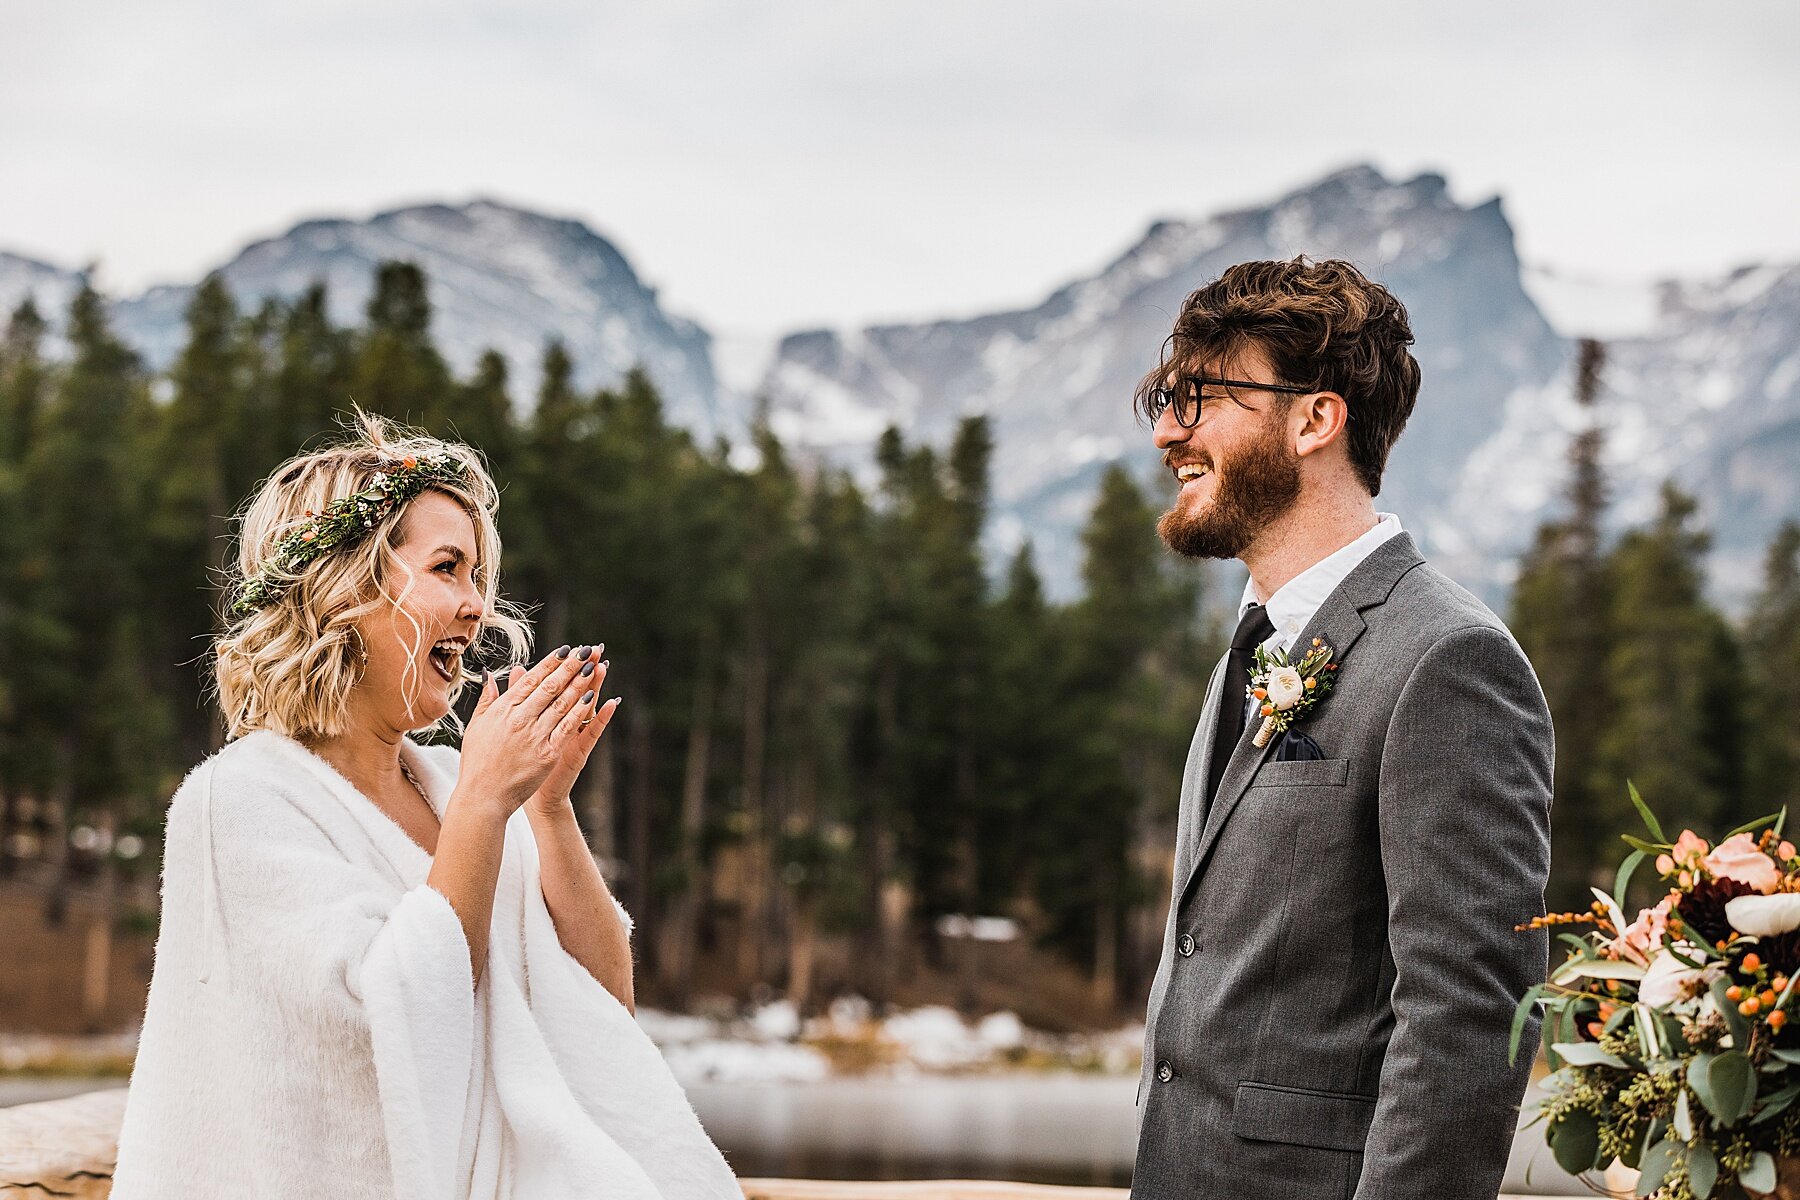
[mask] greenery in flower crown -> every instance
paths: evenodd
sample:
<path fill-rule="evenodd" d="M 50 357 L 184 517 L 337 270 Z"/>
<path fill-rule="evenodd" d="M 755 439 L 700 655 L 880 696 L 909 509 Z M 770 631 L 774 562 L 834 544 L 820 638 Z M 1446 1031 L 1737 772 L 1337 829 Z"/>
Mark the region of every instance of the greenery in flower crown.
<path fill-rule="evenodd" d="M 366 489 L 329 502 L 322 513 L 306 512 L 309 520 L 284 535 L 260 569 L 240 584 L 231 611 L 233 618 L 242 617 L 274 601 L 309 563 L 331 552 L 357 543 L 396 508 L 436 483 L 459 484 L 467 481 L 466 465 L 449 454 L 438 452 L 419 458 L 408 453 L 393 467 L 376 473 Z"/>

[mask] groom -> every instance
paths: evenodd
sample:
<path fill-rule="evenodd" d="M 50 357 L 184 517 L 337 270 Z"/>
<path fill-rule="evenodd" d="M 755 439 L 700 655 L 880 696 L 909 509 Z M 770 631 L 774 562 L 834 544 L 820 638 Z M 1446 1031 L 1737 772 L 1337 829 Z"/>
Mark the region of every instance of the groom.
<path fill-rule="evenodd" d="M 1180 555 L 1242 560 L 1251 571 L 1231 649 L 1214 668 L 1182 784 L 1171 912 L 1148 1010 L 1133 1195 L 1136 1200 L 1493 1200 L 1501 1181 L 1535 1044 L 1509 1066 L 1508 1039 L 1516 999 L 1545 976 L 1548 935 L 1513 930 L 1541 912 L 1549 858 L 1552 722 L 1532 668 L 1499 618 L 1424 561 L 1395 516 L 1374 509 L 1387 456 L 1413 408 L 1421 378 L 1403 305 L 1345 261 L 1242 263 L 1186 299 L 1159 365 L 1136 397 L 1181 491 L 1158 532 Z M 1246 700 L 1256 647 L 1302 655 L 1327 646 L 1338 664 L 1330 689 L 1261 747 L 1255 741 L 1268 697 Z"/>

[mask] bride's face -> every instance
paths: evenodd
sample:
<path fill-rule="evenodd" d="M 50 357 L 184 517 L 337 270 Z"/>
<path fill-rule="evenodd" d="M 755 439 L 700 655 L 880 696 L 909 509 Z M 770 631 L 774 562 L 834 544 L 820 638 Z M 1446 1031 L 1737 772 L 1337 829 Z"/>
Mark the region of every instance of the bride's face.
<path fill-rule="evenodd" d="M 475 526 L 459 502 L 443 493 L 429 490 L 410 500 L 400 526 L 403 538 L 395 554 L 411 571 L 410 590 L 404 571 L 388 583 L 393 594 L 407 593 L 399 608 L 388 604 L 363 619 L 358 628 L 368 657 L 355 696 L 391 729 L 406 731 L 429 725 L 450 711 L 452 694 L 463 680 L 462 651 L 471 646 L 479 630 L 484 601 L 474 579 L 477 546 Z"/>

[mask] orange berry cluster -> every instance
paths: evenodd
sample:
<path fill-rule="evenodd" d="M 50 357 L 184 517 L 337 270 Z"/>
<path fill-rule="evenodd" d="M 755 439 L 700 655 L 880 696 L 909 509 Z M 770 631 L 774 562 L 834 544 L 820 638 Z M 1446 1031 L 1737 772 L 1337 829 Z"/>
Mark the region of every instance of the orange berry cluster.
<path fill-rule="evenodd" d="M 1597 921 L 1597 914 L 1592 912 L 1582 912 L 1578 913 L 1554 913 L 1532 918 L 1527 922 L 1514 927 L 1516 931 L 1524 931 L 1542 929 L 1563 925 Z"/>

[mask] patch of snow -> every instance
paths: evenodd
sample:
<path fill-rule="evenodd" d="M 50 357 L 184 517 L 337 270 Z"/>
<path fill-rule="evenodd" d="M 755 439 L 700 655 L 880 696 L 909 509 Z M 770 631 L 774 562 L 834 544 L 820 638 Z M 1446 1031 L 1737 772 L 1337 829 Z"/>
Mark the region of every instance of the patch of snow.
<path fill-rule="evenodd" d="M 1541 265 L 1530 265 L 1522 271 L 1521 281 L 1527 293 L 1553 327 L 1564 337 L 1631 338 L 1646 336 L 1658 326 L 1661 309 L 1658 283 L 1649 280 L 1611 279 L 1563 272 Z"/>

